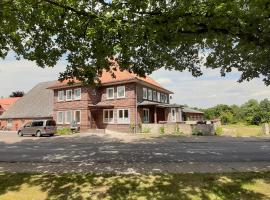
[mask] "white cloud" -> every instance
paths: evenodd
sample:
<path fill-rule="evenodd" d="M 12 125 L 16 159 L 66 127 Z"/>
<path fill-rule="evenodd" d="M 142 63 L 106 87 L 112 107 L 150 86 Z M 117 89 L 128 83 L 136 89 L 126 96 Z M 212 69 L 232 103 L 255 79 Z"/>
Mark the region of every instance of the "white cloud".
<path fill-rule="evenodd" d="M 167 71 L 163 69 L 160 69 L 152 74 L 152 77 L 158 80 L 161 78 L 169 78 L 171 82 L 161 84 L 166 88 L 174 92 L 173 98 L 173 102 L 181 104 L 187 104 L 191 106 L 204 107 L 208 107 L 223 103 L 224 104 L 241 104 L 252 98 L 260 100 L 270 97 L 270 88 L 264 85 L 261 79 L 255 79 L 249 82 L 238 83 L 237 81 L 239 78 L 240 74 L 236 72 L 231 73 L 226 77 L 220 77 L 219 70 L 204 69 L 204 75 L 198 78 L 192 77 L 192 75 L 188 72 Z"/>
<path fill-rule="evenodd" d="M 45 81 L 57 80 L 58 76 L 59 76 L 59 72 L 64 71 L 66 64 L 62 63 L 57 64 L 54 68 L 46 68 L 44 69 L 36 66 L 35 62 L 32 62 L 24 60 L 18 60 L 13 59 L 9 58 L 6 60 L 0 60 L 0 97 L 3 96 L 5 97 L 10 95 L 12 91 L 21 90 L 26 92 L 30 90 L 34 86 L 38 83 Z"/>

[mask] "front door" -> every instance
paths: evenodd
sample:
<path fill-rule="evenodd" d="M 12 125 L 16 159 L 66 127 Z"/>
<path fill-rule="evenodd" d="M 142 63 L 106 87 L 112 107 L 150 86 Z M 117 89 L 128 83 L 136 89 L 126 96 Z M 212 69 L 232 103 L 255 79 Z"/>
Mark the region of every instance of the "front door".
<path fill-rule="evenodd" d="M 149 109 L 143 109 L 143 123 L 149 123 Z"/>
<path fill-rule="evenodd" d="M 171 112 L 172 122 L 176 122 L 176 109 L 175 108 L 171 108 Z"/>

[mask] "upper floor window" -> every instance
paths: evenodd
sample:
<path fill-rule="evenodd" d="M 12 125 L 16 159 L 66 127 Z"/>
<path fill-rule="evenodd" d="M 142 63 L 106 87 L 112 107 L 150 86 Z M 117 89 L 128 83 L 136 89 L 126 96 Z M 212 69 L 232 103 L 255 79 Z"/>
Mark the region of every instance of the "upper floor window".
<path fill-rule="evenodd" d="M 125 98 L 125 86 L 118 86 L 117 89 L 117 98 Z"/>
<path fill-rule="evenodd" d="M 148 95 L 147 88 L 143 88 L 143 99 L 148 99 Z"/>
<path fill-rule="evenodd" d="M 103 110 L 103 123 L 112 123 L 110 124 L 114 123 L 114 110 L 112 109 L 107 109 Z"/>
<path fill-rule="evenodd" d="M 72 101 L 72 90 L 67 90 L 66 93 L 66 101 Z"/>
<path fill-rule="evenodd" d="M 157 92 L 157 101 L 160 102 L 160 92 Z"/>
<path fill-rule="evenodd" d="M 148 100 L 152 100 L 152 90 L 149 89 L 148 92 Z"/>
<path fill-rule="evenodd" d="M 118 109 L 117 119 L 117 123 L 122 124 L 128 124 L 130 123 L 129 110 L 127 109 Z"/>
<path fill-rule="evenodd" d="M 164 103 L 168 103 L 168 98 L 166 93 L 164 96 Z"/>
<path fill-rule="evenodd" d="M 164 94 L 162 92 L 160 95 L 160 102 L 164 102 Z"/>
<path fill-rule="evenodd" d="M 94 96 L 96 96 L 97 93 L 95 88 L 94 88 L 91 90 L 91 94 Z"/>
<path fill-rule="evenodd" d="M 78 89 L 74 89 L 74 100 L 80 100 L 81 98 L 81 88 L 76 88 Z"/>
<path fill-rule="evenodd" d="M 107 88 L 106 91 L 107 99 L 114 99 L 114 88 Z"/>
<path fill-rule="evenodd" d="M 153 91 L 153 101 L 157 101 L 157 92 L 155 91 Z"/>
<path fill-rule="evenodd" d="M 64 101 L 64 94 L 65 96 L 64 91 L 58 91 L 58 101 L 61 102 L 59 101 Z"/>

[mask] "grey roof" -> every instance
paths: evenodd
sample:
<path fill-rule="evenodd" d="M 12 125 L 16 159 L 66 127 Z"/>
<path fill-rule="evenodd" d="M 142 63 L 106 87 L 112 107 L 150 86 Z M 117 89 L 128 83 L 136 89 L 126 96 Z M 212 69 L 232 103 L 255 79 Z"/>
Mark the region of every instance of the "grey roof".
<path fill-rule="evenodd" d="M 53 91 L 54 90 L 46 89 L 56 83 L 56 81 L 52 81 L 48 82 L 43 82 L 38 84 L 33 88 L 24 96 L 12 105 L 9 110 L 8 110 L 1 115 L 0 118 L 5 119 L 26 118 L 39 118 L 52 117 L 53 115 L 53 100 L 54 96 Z"/>
<path fill-rule="evenodd" d="M 184 114 L 185 113 L 194 113 L 203 114 L 203 112 L 193 109 L 185 107 L 183 109 Z"/>

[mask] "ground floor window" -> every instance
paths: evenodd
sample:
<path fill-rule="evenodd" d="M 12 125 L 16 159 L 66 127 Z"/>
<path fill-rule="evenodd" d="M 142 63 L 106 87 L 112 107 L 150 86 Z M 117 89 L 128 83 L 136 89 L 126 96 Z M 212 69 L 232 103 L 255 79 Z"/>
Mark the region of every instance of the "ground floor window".
<path fill-rule="evenodd" d="M 7 121 L 7 126 L 8 128 L 12 127 L 13 123 L 14 122 L 10 119 L 8 120 Z"/>
<path fill-rule="evenodd" d="M 143 109 L 143 122 L 145 123 L 149 123 L 149 109 Z"/>
<path fill-rule="evenodd" d="M 57 124 L 63 124 L 64 120 L 64 112 L 60 111 L 57 113 Z"/>
<path fill-rule="evenodd" d="M 103 110 L 103 123 L 114 123 L 114 110 L 112 109 L 107 109 Z"/>
<path fill-rule="evenodd" d="M 80 124 L 81 122 L 81 111 L 80 110 L 76 110 L 75 112 L 74 110 L 74 119 L 76 123 Z"/>
<path fill-rule="evenodd" d="M 122 124 L 129 124 L 130 122 L 130 120 L 129 109 L 118 109 L 117 114 L 117 123 Z"/>
<path fill-rule="evenodd" d="M 72 117 L 72 111 L 66 111 L 65 123 L 67 124 L 71 124 L 72 120 L 73 120 Z"/>

